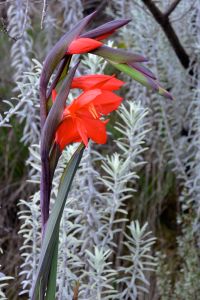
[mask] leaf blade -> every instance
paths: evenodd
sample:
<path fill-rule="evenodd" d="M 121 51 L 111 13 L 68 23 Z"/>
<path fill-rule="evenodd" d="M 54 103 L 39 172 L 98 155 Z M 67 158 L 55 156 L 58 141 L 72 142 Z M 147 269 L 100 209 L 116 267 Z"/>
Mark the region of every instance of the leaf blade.
<path fill-rule="evenodd" d="M 40 289 L 45 290 L 39 285 L 45 286 L 46 288 L 46 284 L 48 276 L 50 270 L 50 266 L 49 262 L 52 258 L 54 249 L 56 242 L 56 231 L 58 230 L 62 214 L 69 191 L 75 174 L 82 156 L 85 147 L 82 143 L 75 152 L 69 162 L 65 170 L 61 179 L 57 199 L 53 207 L 52 212 L 49 217 L 49 219 L 47 223 L 46 230 L 42 246 L 40 259 L 35 281 L 31 293 L 31 300 L 37 300 L 43 298 L 38 298 Z"/>

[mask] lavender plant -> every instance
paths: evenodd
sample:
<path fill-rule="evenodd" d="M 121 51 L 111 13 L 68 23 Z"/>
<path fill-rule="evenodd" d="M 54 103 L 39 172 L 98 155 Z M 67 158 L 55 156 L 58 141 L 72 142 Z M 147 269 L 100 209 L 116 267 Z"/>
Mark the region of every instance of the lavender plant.
<path fill-rule="evenodd" d="M 22 78 L 23 72 L 29 70 L 32 64 L 30 57 L 30 54 L 32 50 L 33 42 L 30 36 L 27 31 L 31 28 L 30 19 L 28 12 L 29 6 L 29 1 L 15 0 L 10 5 L 8 9 L 8 15 L 9 23 L 8 30 L 11 36 L 15 38 L 16 41 L 13 44 L 11 50 L 11 59 L 12 63 L 11 64 L 15 71 L 14 74 L 14 81 L 22 81 L 26 78 Z"/>
<path fill-rule="evenodd" d="M 151 224 L 157 223 L 158 217 L 158 209 L 162 215 L 162 204 L 166 207 L 165 198 L 169 192 L 171 178 L 175 173 L 177 186 L 182 191 L 178 197 L 177 206 L 181 205 L 181 212 L 177 214 L 177 226 L 182 233 L 177 239 L 179 256 L 175 260 L 186 260 L 186 265 L 199 264 L 197 257 L 193 254 L 193 260 L 184 253 L 188 246 L 188 241 L 184 238 L 187 232 L 192 230 L 189 244 L 197 245 L 198 211 L 198 177 L 198 119 L 197 115 L 199 96 L 198 77 L 199 61 L 198 57 L 199 51 L 198 27 L 199 21 L 199 1 L 190 2 L 186 1 L 178 1 L 176 6 L 169 11 L 169 19 L 173 28 L 178 35 L 179 42 L 186 51 L 188 63 L 184 71 L 182 61 L 176 55 L 160 26 L 155 21 L 151 14 L 154 11 L 148 11 L 150 1 L 135 1 L 114 1 L 110 6 L 109 13 L 141 20 L 132 26 L 131 22 L 120 37 L 129 48 L 132 42 L 135 48 L 142 49 L 145 54 L 151 57 L 152 68 L 155 74 L 161 73 L 161 79 L 174 95 L 176 102 L 161 102 L 157 95 L 150 95 L 140 86 L 130 86 L 130 96 L 135 95 L 148 107 L 149 113 L 147 117 L 151 128 L 147 142 L 149 149 L 145 158 L 148 162 L 146 166 L 145 185 L 142 186 L 143 192 L 138 196 L 143 207 L 137 210 L 144 212 L 146 206 L 146 217 L 151 219 Z M 169 283 L 177 270 L 171 270 L 169 277 L 160 269 L 158 277 L 161 299 L 177 299 L 177 297 L 181 299 L 192 297 L 191 295 L 185 296 L 183 289 L 187 286 L 188 293 L 195 290 L 190 280 L 186 283 L 184 275 L 191 279 L 195 273 L 198 279 L 198 271 L 187 271 L 181 263 L 178 268 L 184 270 L 181 277 L 176 276 L 177 280 L 175 286 L 180 286 L 178 294 L 172 291 L 174 286 Z M 167 12 L 168 8 L 172 7 L 170 1 L 157 1 L 152 7 L 158 7 L 160 16 Z M 160 265 L 165 269 L 169 270 L 170 266 L 160 261 Z M 199 253 L 198 246 L 194 246 L 192 251 Z M 186 222 L 185 215 L 189 209 L 190 212 Z M 181 29 L 185 28 L 188 23 L 186 31 Z M 178 221 L 183 218 L 183 223 Z M 162 254 L 159 260 L 163 260 Z"/>
<path fill-rule="evenodd" d="M 14 279 L 12 278 L 14 277 L 8 276 L 7 277 L 4 273 L 0 272 L 0 296 L 2 300 L 7 300 L 8 298 L 6 296 L 5 292 L 5 288 L 9 285 L 9 281 Z M 0 249 L 1 255 L 2 253 L 2 249 Z"/>

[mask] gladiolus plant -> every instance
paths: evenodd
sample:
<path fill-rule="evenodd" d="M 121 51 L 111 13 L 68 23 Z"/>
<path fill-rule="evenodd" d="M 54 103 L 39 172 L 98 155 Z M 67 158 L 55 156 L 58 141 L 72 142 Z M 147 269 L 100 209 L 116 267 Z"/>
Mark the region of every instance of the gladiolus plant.
<path fill-rule="evenodd" d="M 42 173 L 41 176 L 41 192 L 40 203 L 41 207 L 42 239 L 40 259 L 36 276 L 31 292 L 30 296 L 32 300 L 44 299 L 55 299 L 56 283 L 56 271 L 60 221 L 70 187 L 82 156 L 85 147 L 87 147 L 90 140 L 99 144 L 105 144 L 107 140 L 106 126 L 109 121 L 108 115 L 113 111 L 117 110 L 123 100 L 116 92 L 120 93 L 120 89 L 125 83 L 116 77 L 116 75 L 92 74 L 76 77 L 75 74 L 80 62 L 70 69 L 70 64 L 72 56 L 86 53 L 91 53 L 102 57 L 118 70 L 128 75 L 145 86 L 168 98 L 172 98 L 169 92 L 162 88 L 152 72 L 142 65 L 148 60 L 141 55 L 122 49 L 111 48 L 103 44 L 102 40 L 108 37 L 121 27 L 127 24 L 130 20 L 126 19 L 122 20 L 114 20 L 89 31 L 83 32 L 87 24 L 95 17 L 96 13 L 93 13 L 83 19 L 77 24 L 57 42 L 45 59 L 41 75 L 40 82 L 41 152 Z M 57 198 L 52 208 L 50 213 L 49 209 L 51 189 L 54 173 L 56 167 L 63 150 L 72 143 L 81 143 L 66 167 L 60 182 Z M 68 101 L 68 95 L 71 89 L 79 89 L 80 93 L 70 104 Z"/>

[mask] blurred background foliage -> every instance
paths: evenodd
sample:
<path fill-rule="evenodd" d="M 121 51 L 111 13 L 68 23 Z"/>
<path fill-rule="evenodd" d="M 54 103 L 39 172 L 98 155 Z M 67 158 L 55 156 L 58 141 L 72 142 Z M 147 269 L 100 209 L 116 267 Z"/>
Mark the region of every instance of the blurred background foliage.
<path fill-rule="evenodd" d="M 0 256 L 1 273 L 15 278 L 9 282 L 7 290 L 7 299 L 27 299 L 27 295 L 18 297 L 21 278 L 19 274 L 23 261 L 20 255 L 20 248 L 23 244 L 24 238 L 17 233 L 24 221 L 19 219 L 18 213 L 24 209 L 18 205 L 20 199 L 27 199 L 38 190 L 38 182 L 37 149 L 34 145 L 39 143 L 39 122 L 37 117 L 39 102 L 37 91 L 38 77 L 40 67 L 31 59 L 36 58 L 41 63 L 49 50 L 64 32 L 68 31 L 81 17 L 99 8 L 98 18 L 92 23 L 92 27 L 112 18 L 128 17 L 132 18 L 131 23 L 114 38 L 115 44 L 121 47 L 130 48 L 135 52 L 144 53 L 150 60 L 149 65 L 165 87 L 174 95 L 176 101 L 170 102 L 123 77 L 128 83 L 123 92 L 125 99 L 139 103 L 148 110 L 148 115 L 144 117 L 150 131 L 145 134 L 145 145 L 148 149 L 138 156 L 136 171 L 139 178 L 128 181 L 128 187 L 136 190 L 131 198 L 124 201 L 129 221 L 139 220 L 140 224 L 147 222 L 157 240 L 151 251 L 157 262 L 156 272 L 146 274 L 150 283 L 148 294 L 144 293 L 131 297 L 119 296 L 114 299 L 189 300 L 200 299 L 200 236 L 199 232 L 200 192 L 200 142 L 200 78 L 200 0 L 114 0 L 110 1 L 88 0 L 59 0 L 48 2 L 45 9 L 43 1 L 21 0 L 0 1 L 0 113 L 1 119 L 0 152 L 1 156 L 0 167 L 0 207 L 1 211 L 0 230 L 0 248 L 4 251 Z M 112 117 L 108 127 L 113 140 L 124 136 L 113 127 L 121 119 L 116 112 Z M 107 147 L 96 146 L 95 150 L 101 151 L 101 155 L 114 153 L 118 147 L 109 140 Z M 112 68 L 107 66 L 105 71 L 112 74 Z M 94 165 L 100 169 L 98 158 Z M 32 203 L 37 203 L 38 199 L 31 199 Z M 66 299 L 60 293 L 59 299 Z M 117 212 L 117 220 L 122 217 Z M 125 255 L 127 250 L 123 250 L 121 255 Z M 105 188 L 100 187 L 105 193 Z M 121 221 L 120 226 L 125 226 Z"/>

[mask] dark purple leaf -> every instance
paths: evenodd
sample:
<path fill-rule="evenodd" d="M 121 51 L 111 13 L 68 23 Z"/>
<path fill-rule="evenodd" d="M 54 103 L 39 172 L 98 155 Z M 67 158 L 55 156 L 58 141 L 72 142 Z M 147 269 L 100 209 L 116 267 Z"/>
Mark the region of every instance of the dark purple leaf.
<path fill-rule="evenodd" d="M 145 75 L 152 78 L 152 79 L 156 79 L 155 75 L 147 68 L 144 66 L 138 63 L 128 63 L 128 65 L 139 71 Z"/>
<path fill-rule="evenodd" d="M 63 112 L 66 105 L 66 101 L 70 90 L 71 83 L 73 79 L 76 70 L 78 66 L 79 62 L 70 70 L 70 71 L 68 75 L 63 82 L 59 92 L 53 105 L 48 115 L 42 131 L 41 138 L 41 153 L 45 153 L 45 155 L 49 155 L 49 151 L 51 147 L 54 135 L 57 128 L 62 119 Z"/>
<path fill-rule="evenodd" d="M 110 60 L 114 62 L 120 63 L 139 62 L 144 62 L 148 60 L 143 56 L 121 49 L 110 48 L 110 47 L 104 45 L 95 50 L 91 51 L 91 53 L 102 57 L 106 59 Z"/>
<path fill-rule="evenodd" d="M 81 35 L 82 38 L 97 38 L 102 35 L 104 35 L 110 32 L 114 31 L 130 22 L 132 20 L 130 19 L 121 19 L 119 20 L 115 20 L 108 22 L 103 25 L 100 26 Z"/>

